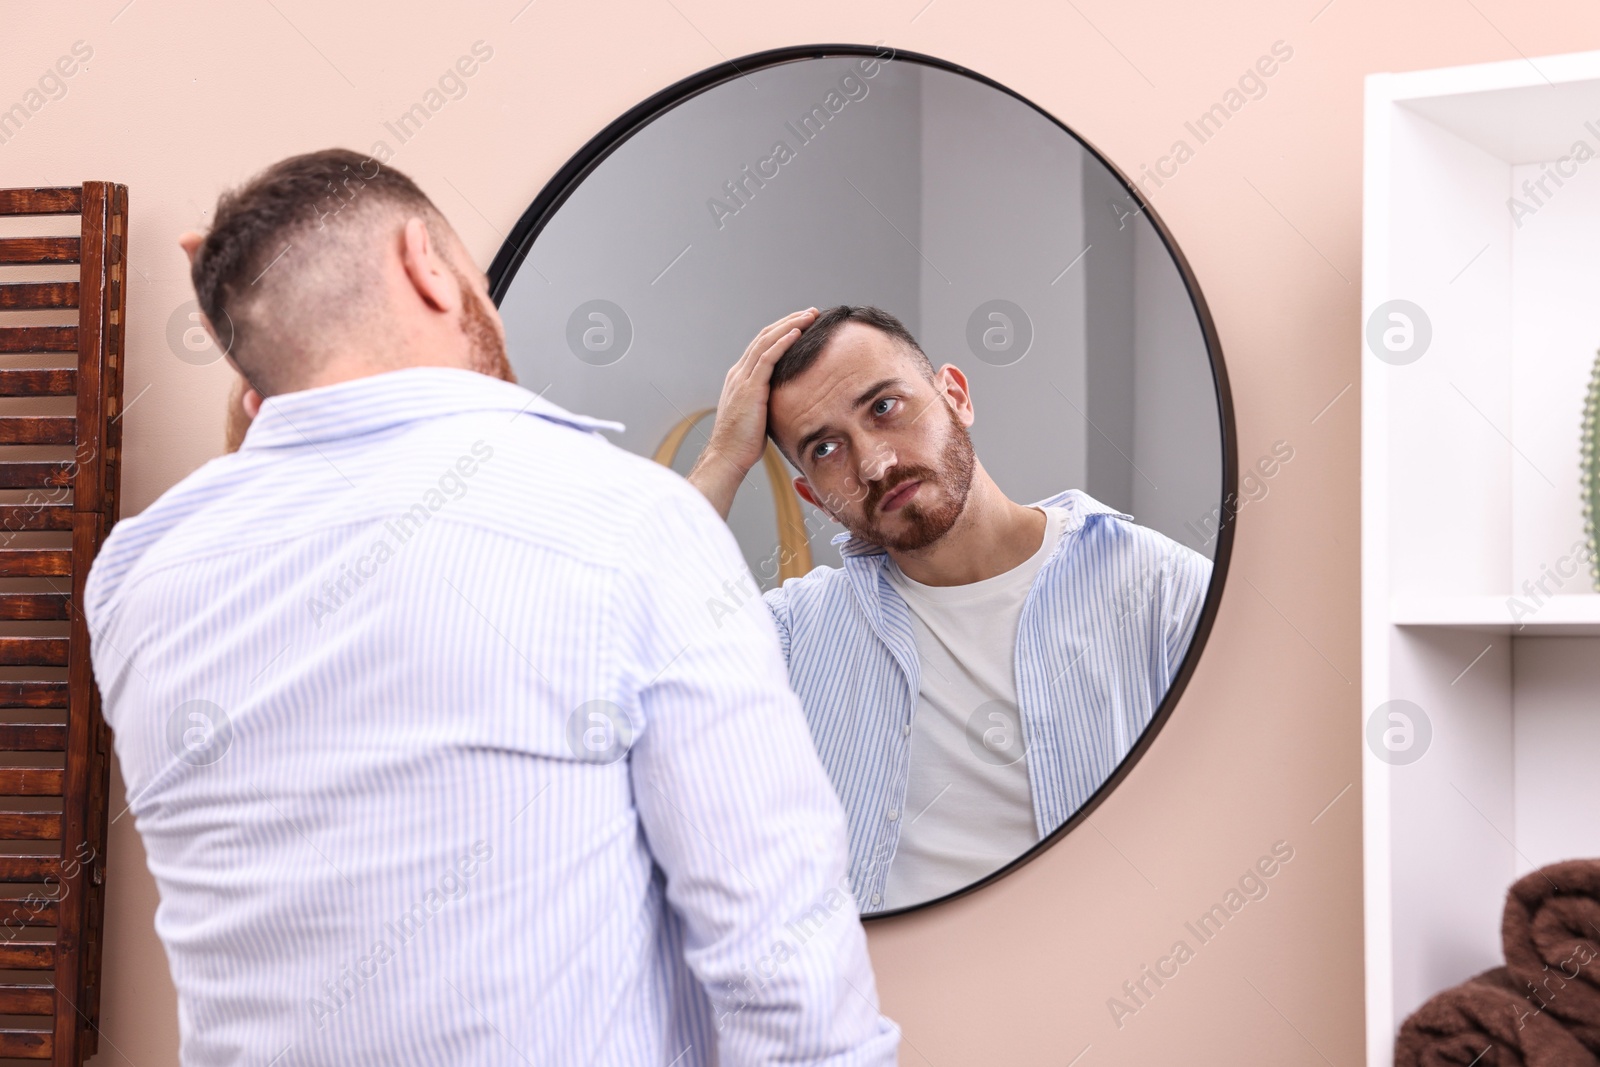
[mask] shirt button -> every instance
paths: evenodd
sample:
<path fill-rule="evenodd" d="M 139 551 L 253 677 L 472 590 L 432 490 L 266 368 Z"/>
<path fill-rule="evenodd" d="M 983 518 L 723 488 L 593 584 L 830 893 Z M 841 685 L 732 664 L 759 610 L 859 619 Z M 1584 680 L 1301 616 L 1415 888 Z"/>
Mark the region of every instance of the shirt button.
<path fill-rule="evenodd" d="M 875 892 L 870 896 L 871 903 L 875 905 L 881 903 L 881 895 Z"/>
<path fill-rule="evenodd" d="M 889 821 L 894 821 L 898 819 L 898 813 L 897 809 L 892 808 L 887 811 L 887 817 Z"/>
<path fill-rule="evenodd" d="M 903 725 L 902 732 L 903 736 L 909 736 L 911 732 L 911 725 L 908 723 Z"/>

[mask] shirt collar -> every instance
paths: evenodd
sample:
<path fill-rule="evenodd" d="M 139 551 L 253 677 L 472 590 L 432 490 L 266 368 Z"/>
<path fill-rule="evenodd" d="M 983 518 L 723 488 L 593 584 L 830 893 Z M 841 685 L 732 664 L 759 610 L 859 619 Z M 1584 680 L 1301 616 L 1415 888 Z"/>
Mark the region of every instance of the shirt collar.
<path fill-rule="evenodd" d="M 1062 507 L 1068 512 L 1061 532 L 1063 536 L 1081 527 L 1090 515 L 1107 514 L 1131 521 L 1133 516 L 1120 512 L 1077 489 L 1069 489 L 1032 503 L 1038 507 Z M 842 531 L 831 538 L 831 543 L 838 546 L 841 557 L 847 562 L 853 557 L 882 556 L 881 560 L 862 560 L 862 562 L 882 563 L 888 558 L 886 549 L 853 535 L 848 531 Z"/>
<path fill-rule="evenodd" d="M 415 421 L 470 411 L 504 411 L 531 415 L 591 432 L 602 429 L 623 432 L 623 423 L 573 413 L 519 385 L 462 368 L 427 366 L 405 368 L 318 387 L 279 394 L 266 398 L 240 445 L 241 450 L 289 446 L 360 435 Z"/>

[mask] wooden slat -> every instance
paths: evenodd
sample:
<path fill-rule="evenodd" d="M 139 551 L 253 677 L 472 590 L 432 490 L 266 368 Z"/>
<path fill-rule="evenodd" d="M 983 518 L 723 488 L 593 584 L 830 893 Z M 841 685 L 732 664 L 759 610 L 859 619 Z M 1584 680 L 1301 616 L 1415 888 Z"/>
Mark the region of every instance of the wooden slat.
<path fill-rule="evenodd" d="M 0 767 L 0 796 L 58 796 L 62 794 L 63 771 L 59 768 L 29 767 Z"/>
<path fill-rule="evenodd" d="M 61 840 L 62 818 L 61 813 L 18 810 L 0 805 L 0 840 L 11 841 L 34 840 Z"/>
<path fill-rule="evenodd" d="M 0 593 L 0 621 L 64 620 L 69 618 L 69 599 L 67 593 L 31 592 L 16 593 Z M 0 749 L 6 747 L 0 743 Z"/>
<path fill-rule="evenodd" d="M 34 187 L 28 188 L 0 189 L 0 215 L 26 215 L 77 214 L 83 210 L 82 187 Z"/>
<path fill-rule="evenodd" d="M 80 305 L 80 285 L 74 282 L 23 282 L 19 283 L 0 284 L 0 310 L 74 309 Z"/>
<path fill-rule="evenodd" d="M 0 723 L 0 752 L 20 752 L 63 751 L 66 738 L 65 724 L 49 723 Z M 0 881 L 5 881 L 4 877 L 0 875 Z"/>
<path fill-rule="evenodd" d="M 47 530 L 62 531 L 71 529 L 71 508 L 66 506 L 23 504 L 0 504 L 0 532 Z"/>
<path fill-rule="evenodd" d="M 56 895 L 58 887 L 53 884 L 33 890 L 12 888 L 0 893 L 0 931 L 13 930 L 19 927 L 57 926 L 60 917 L 61 902 Z M 0 1006 L 0 1015 L 12 1013 Z M 0 978 L 0 987 L 5 982 Z"/>
<path fill-rule="evenodd" d="M 50 1015 L 54 1009 L 54 988 L 50 981 L 30 981 L 10 979 L 0 981 L 0 1015 Z"/>
<path fill-rule="evenodd" d="M 73 236 L 56 237 L 30 237 L 0 238 L 0 264 L 36 264 L 77 263 L 80 255 L 80 238 Z"/>
<path fill-rule="evenodd" d="M 54 942 L 25 942 L 13 940 L 0 943 L 0 968 L 18 970 L 47 970 L 54 966 L 56 954 Z"/>
<path fill-rule="evenodd" d="M 6 369 L 0 368 L 0 396 L 70 396 L 75 392 L 76 380 L 76 368 Z"/>
<path fill-rule="evenodd" d="M 66 281 L 42 281 L 38 282 L 17 282 L 0 284 L 0 311 L 45 310 L 72 310 L 79 307 L 81 287 L 79 283 Z"/>
<path fill-rule="evenodd" d="M 0 881 L 11 882 L 42 882 L 47 879 L 58 880 L 61 874 L 61 860 L 54 856 L 18 855 L 0 855 Z M 0 945 L 5 944 L 5 938 L 0 935 Z M 0 962 L 0 969 L 9 965 Z"/>
<path fill-rule="evenodd" d="M 0 445 L 46 445 L 75 444 L 76 420 L 71 416 L 35 416 L 0 416 Z"/>
<path fill-rule="evenodd" d="M 34 636 L 0 636 L 0 666 L 66 666 L 68 659 L 68 639 L 64 637 Z"/>
<path fill-rule="evenodd" d="M 0 549 L 0 577 L 53 577 L 66 576 L 71 573 L 71 551 L 66 549 L 6 549 Z M 0 465 L 0 476 L 8 469 L 21 464 Z"/>
<path fill-rule="evenodd" d="M 66 486 L 72 483 L 73 464 L 66 461 L 53 462 L 0 462 L 0 488 L 13 489 L 45 488 Z"/>
<path fill-rule="evenodd" d="M 64 708 L 68 707 L 69 686 L 66 680 L 28 680 L 24 681 L 0 681 L 0 708 Z"/>
<path fill-rule="evenodd" d="M 78 347 L 78 329 L 74 326 L 24 326 L 20 327 L 0 327 L 0 353 L 47 352 L 76 352 Z"/>
<path fill-rule="evenodd" d="M 0 1026 L 0 1057 L 23 1059 L 48 1060 L 52 1059 L 54 1046 L 52 1031 L 48 1028 L 17 1026 Z"/>

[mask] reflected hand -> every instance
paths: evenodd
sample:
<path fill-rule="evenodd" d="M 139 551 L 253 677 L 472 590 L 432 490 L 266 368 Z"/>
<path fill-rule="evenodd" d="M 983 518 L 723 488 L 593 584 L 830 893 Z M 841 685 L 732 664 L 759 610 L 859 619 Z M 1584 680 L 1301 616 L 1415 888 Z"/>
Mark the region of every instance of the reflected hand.
<path fill-rule="evenodd" d="M 818 309 L 811 308 L 784 317 L 761 330 L 726 376 L 708 446 L 697 461 L 687 480 L 696 485 L 726 520 L 735 494 L 746 473 L 760 460 L 765 449 L 769 388 L 773 365 L 816 318 Z"/>

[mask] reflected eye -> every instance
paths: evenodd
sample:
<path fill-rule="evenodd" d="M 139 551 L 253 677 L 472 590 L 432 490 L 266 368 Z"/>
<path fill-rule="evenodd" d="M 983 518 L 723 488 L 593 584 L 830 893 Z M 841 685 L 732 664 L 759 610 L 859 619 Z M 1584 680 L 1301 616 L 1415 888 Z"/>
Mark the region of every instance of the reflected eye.
<path fill-rule="evenodd" d="M 821 442 L 813 448 L 813 459 L 823 459 L 832 452 L 826 452 L 823 450 L 837 447 L 835 442 Z"/>
<path fill-rule="evenodd" d="M 880 416 L 888 414 L 894 404 L 898 403 L 897 398 L 885 396 L 878 399 L 872 406 L 873 413 Z"/>

